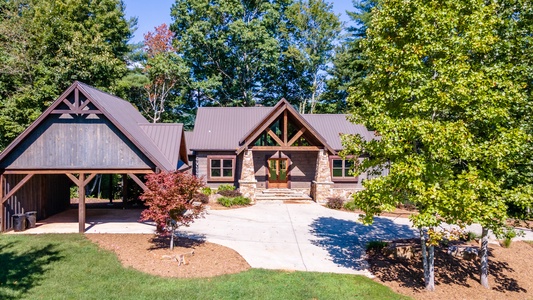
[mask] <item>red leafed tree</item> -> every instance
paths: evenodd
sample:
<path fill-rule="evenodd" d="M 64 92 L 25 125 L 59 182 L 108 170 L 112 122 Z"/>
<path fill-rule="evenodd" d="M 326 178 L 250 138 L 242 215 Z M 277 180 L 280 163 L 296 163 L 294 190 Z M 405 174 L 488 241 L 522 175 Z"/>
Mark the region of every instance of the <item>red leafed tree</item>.
<path fill-rule="evenodd" d="M 188 226 L 196 219 L 203 215 L 204 207 L 201 202 L 196 202 L 194 196 L 204 184 L 202 180 L 188 173 L 176 172 L 167 173 L 163 172 L 155 174 L 150 174 L 146 176 L 147 180 L 146 185 L 148 189 L 141 196 L 148 208 L 141 213 L 141 221 L 153 220 L 156 223 L 158 232 L 171 232 L 170 250 L 174 248 L 174 239 L 175 231 L 181 226 Z"/>
<path fill-rule="evenodd" d="M 155 123 L 161 120 L 162 115 L 165 111 L 167 106 L 167 98 L 175 92 L 175 88 L 179 84 L 181 79 L 187 76 L 188 70 L 182 58 L 176 54 L 175 49 L 172 44 L 173 34 L 165 23 L 155 28 L 155 32 L 149 32 L 144 35 L 144 44 L 147 58 L 144 71 L 150 82 L 144 87 L 148 97 L 148 105 L 142 107 L 150 119 Z"/>

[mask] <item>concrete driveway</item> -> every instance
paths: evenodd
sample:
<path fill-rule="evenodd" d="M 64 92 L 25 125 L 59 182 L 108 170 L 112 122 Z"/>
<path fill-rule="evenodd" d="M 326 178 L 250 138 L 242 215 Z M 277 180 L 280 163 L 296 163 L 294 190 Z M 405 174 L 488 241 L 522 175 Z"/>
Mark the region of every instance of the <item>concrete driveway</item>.
<path fill-rule="evenodd" d="M 182 235 L 197 238 L 203 238 L 208 241 L 226 246 L 235 250 L 244 257 L 253 268 L 280 269 L 369 275 L 364 257 L 366 242 L 373 240 L 382 240 L 414 237 L 417 233 L 410 228 L 408 219 L 377 218 L 372 226 L 365 226 L 357 222 L 357 214 L 328 209 L 314 203 L 286 204 L 280 201 L 264 201 L 250 207 L 230 210 L 210 210 L 205 219 L 198 220 L 189 227 L 180 230 Z"/>

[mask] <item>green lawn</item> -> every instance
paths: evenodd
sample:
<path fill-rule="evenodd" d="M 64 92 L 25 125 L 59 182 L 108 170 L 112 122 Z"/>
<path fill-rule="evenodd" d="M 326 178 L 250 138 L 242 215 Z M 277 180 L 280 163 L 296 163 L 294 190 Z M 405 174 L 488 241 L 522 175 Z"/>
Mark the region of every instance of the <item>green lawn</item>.
<path fill-rule="evenodd" d="M 0 235 L 0 299 L 166 299 L 404 299 L 400 295 L 393 293 L 390 289 L 364 277 L 359 276 L 302 272 L 285 272 L 254 269 L 243 273 L 207 279 L 169 279 L 148 275 L 132 269 L 123 268 L 113 253 L 100 249 L 81 235 L 36 235 L 32 236 L 14 235 Z"/>

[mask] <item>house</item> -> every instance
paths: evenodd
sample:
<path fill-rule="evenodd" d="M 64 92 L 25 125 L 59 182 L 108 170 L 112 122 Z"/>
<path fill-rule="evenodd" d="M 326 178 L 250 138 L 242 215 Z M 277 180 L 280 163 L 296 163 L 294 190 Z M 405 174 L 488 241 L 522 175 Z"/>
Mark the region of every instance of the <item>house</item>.
<path fill-rule="evenodd" d="M 337 155 L 343 149 L 340 134 L 358 134 L 368 141 L 374 138 L 373 132 L 367 130 L 364 126 L 350 123 L 343 114 L 299 114 L 284 98 L 273 107 L 203 107 L 198 110 L 193 132 L 185 132 L 193 174 L 204 178 L 209 186 L 215 188 L 222 184 L 232 184 L 239 188 L 243 194 L 254 199 L 259 197 L 269 189 L 286 189 L 310 196 L 317 202 L 324 202 L 329 197 L 336 196 L 347 197 L 352 193 L 363 188 L 361 184 L 367 174 L 353 176 L 350 171 L 353 162 L 353 158 L 343 159 Z"/>
<path fill-rule="evenodd" d="M 37 219 L 43 219 L 68 208 L 70 203 L 70 188 L 73 184 L 78 186 L 79 207 L 78 220 L 80 233 L 85 231 L 85 186 L 98 174 L 122 174 L 123 180 L 128 177 L 145 189 L 141 175 L 162 171 L 174 171 L 188 164 L 187 150 L 182 124 L 150 124 L 129 102 L 80 82 L 75 82 L 29 127 L 8 146 L 0 155 L 0 231 L 8 230 L 13 226 L 11 217 L 16 214 L 32 211 L 37 211 Z M 124 181 L 123 188 L 124 193 L 127 181 Z"/>
<path fill-rule="evenodd" d="M 340 134 L 358 134 L 369 141 L 375 137 L 365 127 L 348 122 L 345 115 L 313 115 L 299 114 L 284 98 L 273 107 L 215 107 L 199 108 L 193 132 L 184 132 L 182 124 L 151 124 L 129 102 L 80 82 L 75 82 L 29 127 L 0 154 L 0 232 L 13 227 L 11 217 L 15 214 L 36 210 L 38 219 L 43 219 L 68 208 L 70 203 L 70 186 L 77 185 L 79 200 L 78 213 L 79 231 L 84 233 L 86 224 L 85 186 L 98 174 L 122 174 L 123 180 L 128 177 L 145 190 L 141 175 L 163 171 L 169 172 L 188 169 L 205 179 L 208 186 L 217 187 L 221 184 L 231 184 L 239 188 L 244 195 L 256 199 L 268 191 L 288 191 L 310 196 L 319 203 L 332 196 L 346 196 L 362 188 L 361 182 L 367 175 L 354 176 L 349 172 L 354 160 L 337 156 L 342 147 Z M 124 180 L 123 198 L 127 188 Z"/>

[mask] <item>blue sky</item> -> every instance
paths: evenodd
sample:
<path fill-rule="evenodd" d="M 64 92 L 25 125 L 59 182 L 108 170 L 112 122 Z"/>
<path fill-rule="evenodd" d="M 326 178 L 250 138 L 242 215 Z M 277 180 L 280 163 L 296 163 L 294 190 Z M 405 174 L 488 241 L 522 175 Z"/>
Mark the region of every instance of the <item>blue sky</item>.
<path fill-rule="evenodd" d="M 124 0 L 126 7 L 126 14 L 128 18 L 134 16 L 138 17 L 138 28 L 131 42 L 138 42 L 143 40 L 143 34 L 149 31 L 153 31 L 155 27 L 163 23 L 171 24 L 170 9 L 175 0 L 154 0 L 150 1 L 142 0 Z M 350 0 L 328 0 L 332 2 L 334 11 L 341 16 L 341 21 L 348 21 L 348 17 L 345 13 L 346 10 L 353 10 L 352 1 Z"/>

